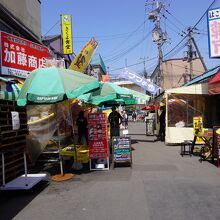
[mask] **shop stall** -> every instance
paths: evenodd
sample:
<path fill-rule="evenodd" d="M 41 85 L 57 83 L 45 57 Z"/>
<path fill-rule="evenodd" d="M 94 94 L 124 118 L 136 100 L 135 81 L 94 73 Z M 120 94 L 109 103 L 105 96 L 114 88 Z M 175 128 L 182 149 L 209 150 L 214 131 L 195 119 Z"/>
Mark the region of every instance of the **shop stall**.
<path fill-rule="evenodd" d="M 203 118 L 204 129 L 212 130 L 213 125 L 213 121 L 216 120 L 216 115 L 215 113 L 218 107 L 216 102 L 213 98 L 209 96 L 208 91 L 208 84 L 204 82 L 203 84 L 199 84 L 177 88 L 174 89 L 166 90 L 164 95 L 166 102 L 166 133 L 165 142 L 168 144 L 178 144 L 184 142 L 184 140 L 193 140 L 194 136 L 193 129 L 193 118 L 198 116 Z"/>

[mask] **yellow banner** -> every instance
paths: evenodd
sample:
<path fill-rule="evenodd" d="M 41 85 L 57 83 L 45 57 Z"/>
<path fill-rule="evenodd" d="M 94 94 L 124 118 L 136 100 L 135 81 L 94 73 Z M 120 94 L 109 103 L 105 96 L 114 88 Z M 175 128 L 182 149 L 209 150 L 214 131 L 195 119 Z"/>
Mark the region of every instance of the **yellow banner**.
<path fill-rule="evenodd" d="M 94 38 L 92 38 L 82 49 L 79 54 L 76 55 L 69 67 L 69 69 L 77 71 L 83 73 L 89 63 L 94 52 L 98 44 Z"/>
<path fill-rule="evenodd" d="M 63 14 L 65 15 L 61 15 L 61 22 L 62 34 L 63 50 L 63 54 L 71 54 L 73 53 L 72 42 L 72 19 L 71 15 L 67 14 Z"/>

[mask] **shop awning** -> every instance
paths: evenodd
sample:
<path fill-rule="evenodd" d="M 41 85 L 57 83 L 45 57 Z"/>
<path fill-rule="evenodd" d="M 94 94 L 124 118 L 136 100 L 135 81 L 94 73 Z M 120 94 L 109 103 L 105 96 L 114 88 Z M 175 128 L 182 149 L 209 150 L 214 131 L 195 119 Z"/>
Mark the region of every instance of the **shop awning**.
<path fill-rule="evenodd" d="M 208 90 L 209 94 L 213 95 L 218 94 L 220 94 L 220 70 L 209 80 L 208 85 Z"/>
<path fill-rule="evenodd" d="M 20 89 L 18 85 L 14 83 L 9 80 L 5 79 L 1 77 L 0 78 L 0 99 L 5 100 L 16 100 L 20 91 Z"/>
<path fill-rule="evenodd" d="M 202 84 L 198 84 L 187 86 L 185 86 L 177 88 L 169 89 L 164 92 L 167 94 L 176 94 L 174 93 L 179 94 L 202 94 L 200 95 L 208 94 L 208 83 L 200 83 Z"/>

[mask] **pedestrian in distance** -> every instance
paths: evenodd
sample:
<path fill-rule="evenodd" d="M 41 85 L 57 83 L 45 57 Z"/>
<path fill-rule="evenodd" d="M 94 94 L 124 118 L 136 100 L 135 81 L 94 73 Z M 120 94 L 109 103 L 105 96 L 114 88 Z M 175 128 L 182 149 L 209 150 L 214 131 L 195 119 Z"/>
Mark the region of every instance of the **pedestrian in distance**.
<path fill-rule="evenodd" d="M 122 114 L 123 120 L 123 125 L 126 130 L 128 127 L 128 116 L 126 112 L 127 111 L 123 111 L 123 116 Z"/>
<path fill-rule="evenodd" d="M 134 122 L 136 122 L 137 114 L 135 110 L 132 114 L 133 123 Z"/>
<path fill-rule="evenodd" d="M 114 105 L 112 108 L 112 112 L 110 114 L 109 113 L 108 120 L 110 124 L 110 138 L 112 139 L 113 136 L 120 136 L 120 124 L 122 123 L 122 119 L 123 119 L 119 112 L 116 111 L 116 107 Z"/>

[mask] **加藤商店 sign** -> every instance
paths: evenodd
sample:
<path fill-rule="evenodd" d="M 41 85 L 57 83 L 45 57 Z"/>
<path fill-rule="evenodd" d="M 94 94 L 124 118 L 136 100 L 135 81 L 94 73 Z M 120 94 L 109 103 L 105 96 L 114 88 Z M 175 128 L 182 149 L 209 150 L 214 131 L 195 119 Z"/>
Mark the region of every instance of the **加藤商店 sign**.
<path fill-rule="evenodd" d="M 45 58 L 47 58 L 49 53 L 48 48 L 39 44 L 37 44 L 25 39 L 8 33 L 2 32 L 0 32 L 1 42 L 1 75 L 5 75 L 14 76 L 22 78 L 26 78 L 27 77 L 29 72 L 33 71 L 35 69 L 45 67 Z"/>

